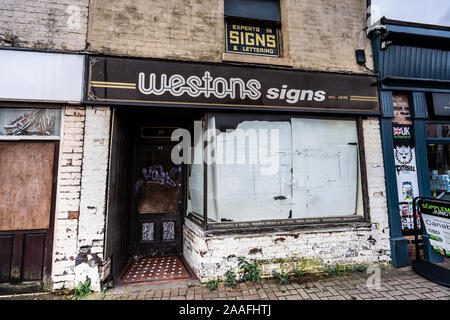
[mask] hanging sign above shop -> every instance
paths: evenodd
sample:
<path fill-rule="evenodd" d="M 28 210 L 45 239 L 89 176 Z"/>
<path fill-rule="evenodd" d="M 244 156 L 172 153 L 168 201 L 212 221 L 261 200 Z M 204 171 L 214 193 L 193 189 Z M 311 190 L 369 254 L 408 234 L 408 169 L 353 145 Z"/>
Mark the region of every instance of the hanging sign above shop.
<path fill-rule="evenodd" d="M 450 94 L 438 93 L 432 93 L 433 107 L 435 116 L 450 116 Z"/>
<path fill-rule="evenodd" d="M 287 70 L 278 70 L 265 68 L 230 66 L 226 65 L 160 61 L 140 59 L 113 58 L 89 56 L 88 60 L 86 88 L 84 102 L 90 104 L 108 104 L 162 106 L 180 106 L 201 108 L 250 109 L 306 111 L 325 111 L 337 113 L 380 114 L 377 94 L 377 79 L 373 76 Z"/>
<path fill-rule="evenodd" d="M 227 52 L 241 53 L 246 54 L 272 56 L 279 56 L 279 49 L 278 32 L 276 27 L 255 26 L 238 23 L 228 22 L 226 26 L 226 44 Z"/>

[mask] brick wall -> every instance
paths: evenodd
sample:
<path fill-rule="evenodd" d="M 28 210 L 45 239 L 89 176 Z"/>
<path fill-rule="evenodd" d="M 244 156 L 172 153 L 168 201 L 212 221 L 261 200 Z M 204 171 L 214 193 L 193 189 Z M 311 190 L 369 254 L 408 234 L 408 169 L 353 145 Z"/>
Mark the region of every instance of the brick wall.
<path fill-rule="evenodd" d="M 77 255 L 78 224 L 81 187 L 81 175 L 82 167 L 85 113 L 85 107 L 66 107 L 64 111 L 63 128 L 63 137 L 60 147 L 60 158 L 59 162 L 57 208 L 56 213 L 52 275 L 53 289 L 69 288 L 73 288 L 74 284 L 74 275 L 75 259 Z"/>
<path fill-rule="evenodd" d="M 394 119 L 391 120 L 394 122 L 404 124 L 412 124 L 409 105 L 408 94 L 404 93 L 396 93 L 392 95 L 394 96 L 393 97 Z"/>
<path fill-rule="evenodd" d="M 134 56 L 216 62 L 222 62 L 222 54 L 225 50 L 224 17 L 223 0 L 154 0 L 151 5 L 144 1 L 133 2 L 122 0 L 112 2 L 105 0 L 92 0 L 89 18 L 88 49 L 97 52 L 123 54 Z M 355 49 L 365 49 L 369 68 L 372 68 L 372 63 L 370 42 L 361 33 L 365 27 L 365 0 L 315 1 L 281 0 L 283 39 L 287 57 L 295 68 L 318 70 L 369 72 L 365 68 L 358 65 L 355 59 Z M 251 57 L 256 57 L 254 62 L 263 61 L 255 56 L 239 55 L 230 56 L 245 56 L 247 62 L 251 62 Z"/>
<path fill-rule="evenodd" d="M 270 233 L 260 233 L 241 235 L 205 235 L 202 229 L 185 219 L 184 232 L 183 256 L 201 281 L 211 280 L 223 275 L 230 269 L 237 269 L 237 257 L 242 256 L 249 260 L 256 259 L 262 266 L 263 276 L 270 276 L 273 270 L 291 271 L 295 266 L 307 270 L 316 271 L 328 265 L 341 264 L 349 264 L 353 265 L 359 263 L 367 264 L 386 263 L 390 261 L 389 231 L 385 191 L 385 185 L 379 121 L 374 117 L 363 121 L 364 143 L 366 160 L 371 226 L 359 228 L 345 227 L 323 229 L 319 231 L 310 230 L 299 230 Z"/>
<path fill-rule="evenodd" d="M 23 47 L 41 49 L 53 49 L 69 51 L 85 50 L 86 42 L 87 23 L 89 0 L 29 0 L 25 1 L 17 0 L 2 0 L 0 3 L 0 46 Z"/>
<path fill-rule="evenodd" d="M 192 0 L 152 1 L 151 5 L 146 1 L 121 1 L 95 0 L 91 2 L 88 38 L 89 50 L 108 53 L 116 53 L 137 56 L 208 61 L 217 61 L 223 49 L 224 36 L 223 9 L 223 1 Z"/>
<path fill-rule="evenodd" d="M 81 179 L 81 190 L 78 232 L 77 252 L 77 256 L 75 260 L 75 282 L 84 282 L 88 276 L 91 281 L 91 288 L 96 291 L 100 291 L 100 281 L 102 277 L 103 255 L 105 227 L 106 205 L 106 190 L 109 156 L 110 119 L 111 115 L 110 107 L 91 107 L 87 106 L 86 111 L 85 132 L 83 154 L 83 167 Z"/>
<path fill-rule="evenodd" d="M 80 281 L 84 282 L 88 276 L 91 281 L 91 288 L 96 291 L 100 291 L 100 280 L 102 276 L 106 205 L 106 185 L 108 168 L 109 152 L 110 112 L 109 107 L 66 107 L 64 114 L 63 138 L 61 142 L 60 164 L 58 186 L 57 212 L 55 226 L 55 235 L 52 272 L 53 290 L 64 289 L 73 289 Z"/>
<path fill-rule="evenodd" d="M 313 0 L 304 1 L 300 0 L 285 0 L 288 33 L 286 37 L 289 45 L 289 51 L 294 67 L 304 69 L 314 69 L 336 71 L 369 72 L 365 68 L 358 65 L 355 56 L 355 49 L 365 49 L 368 68 L 373 69 L 371 43 L 362 32 L 365 27 L 366 0 L 342 0 L 338 1 L 330 0 L 317 1 Z"/>

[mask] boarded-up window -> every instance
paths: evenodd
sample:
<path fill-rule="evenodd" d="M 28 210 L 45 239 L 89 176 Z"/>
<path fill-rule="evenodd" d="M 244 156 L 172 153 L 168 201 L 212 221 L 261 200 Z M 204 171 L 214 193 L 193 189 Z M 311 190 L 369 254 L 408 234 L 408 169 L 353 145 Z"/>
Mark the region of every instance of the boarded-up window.
<path fill-rule="evenodd" d="M 17 230 L 49 229 L 49 225 L 51 205 L 52 183 L 55 144 L 51 142 L 28 143 L 20 142 L 0 142 L 0 231 Z"/>
<path fill-rule="evenodd" d="M 236 116 L 210 114 L 208 118 L 208 127 L 204 134 L 206 145 L 204 152 L 207 163 L 207 213 L 208 223 L 221 222 L 237 222 L 282 219 L 347 217 L 363 214 L 361 181 L 357 127 L 356 120 L 340 120 L 297 118 L 286 116 L 275 117 L 263 116 Z M 202 194 L 199 186 L 200 178 L 194 186 L 190 178 L 190 199 L 200 198 Z"/>
<path fill-rule="evenodd" d="M 47 109 L 25 108 L 0 108 L 0 135 L 13 136 L 59 136 L 60 132 L 60 123 L 61 113 L 60 109 Z"/>

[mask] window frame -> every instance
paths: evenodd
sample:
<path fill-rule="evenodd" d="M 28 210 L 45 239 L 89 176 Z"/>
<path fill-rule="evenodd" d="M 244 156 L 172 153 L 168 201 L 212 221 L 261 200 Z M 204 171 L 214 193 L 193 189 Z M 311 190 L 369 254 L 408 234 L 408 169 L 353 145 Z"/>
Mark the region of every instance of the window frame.
<path fill-rule="evenodd" d="M 282 5 L 280 0 L 278 0 L 278 11 L 279 21 L 273 20 L 268 20 L 253 18 L 242 16 L 232 16 L 226 15 L 224 6 L 224 14 L 225 48 L 224 53 L 229 54 L 233 54 L 246 56 L 253 57 L 264 57 L 274 59 L 280 59 L 285 58 L 284 46 L 282 34 L 282 21 L 283 17 L 282 10 Z M 254 24 L 265 27 L 270 27 L 275 28 L 276 32 L 277 40 L 277 45 L 278 55 L 272 55 L 260 54 L 248 53 L 232 51 L 228 51 L 227 45 L 228 41 L 228 37 L 227 26 L 230 23 Z"/>
<path fill-rule="evenodd" d="M 227 15 L 226 2 L 229 2 L 226 0 L 224 0 L 224 16 L 227 17 L 234 18 L 238 18 L 247 19 L 253 21 L 266 21 L 270 22 L 281 23 L 281 5 L 280 0 L 273 1 L 271 2 L 276 2 L 278 11 L 278 14 L 279 20 L 266 19 L 250 17 L 243 15 L 237 15 L 239 16 L 231 15 Z M 257 3 L 253 3 L 252 5 L 257 5 Z M 267 1 L 259 1 L 262 2 L 269 2 Z"/>
<path fill-rule="evenodd" d="M 186 211 L 185 218 L 202 228 L 204 232 L 211 233 L 264 232 L 281 230 L 300 229 L 310 229 L 340 227 L 370 227 L 371 222 L 370 215 L 366 165 L 363 130 L 363 119 L 359 116 L 340 117 L 334 116 L 329 116 L 319 117 L 312 115 L 276 114 L 272 114 L 273 116 L 331 120 L 354 120 L 356 125 L 358 144 L 358 150 L 359 172 L 361 186 L 362 204 L 362 215 L 336 217 L 314 218 L 274 219 L 254 221 L 230 222 L 220 222 L 208 223 L 207 197 L 208 185 L 207 173 L 208 171 L 208 166 L 203 160 L 203 216 L 196 213 L 190 213 Z M 204 133 L 207 126 L 208 113 L 206 113 L 202 120 L 202 130 Z M 207 141 L 203 141 L 203 148 L 206 147 Z M 216 115 L 220 112 L 214 112 Z"/>
<path fill-rule="evenodd" d="M 450 120 L 443 119 L 438 117 L 435 117 L 437 118 L 431 120 L 427 120 L 425 123 L 425 144 L 427 152 L 427 156 L 426 158 L 428 170 L 428 176 L 430 173 L 430 166 L 428 156 L 428 145 L 450 145 L 450 137 L 430 137 L 428 136 L 427 127 L 429 124 L 443 124 L 450 125 Z M 433 194 L 433 191 L 431 187 L 431 180 L 429 176 L 428 178 L 430 181 L 430 193 Z M 442 197 L 443 193 L 439 196 Z M 437 197 L 436 197 L 436 199 L 441 199 Z"/>
<path fill-rule="evenodd" d="M 62 140 L 64 129 L 64 113 L 65 107 L 59 104 L 53 105 L 42 104 L 18 103 L 0 103 L 0 109 L 56 109 L 60 110 L 60 122 L 59 135 L 46 136 L 42 135 L 4 135 L 0 134 L 0 141 L 54 141 L 58 141 Z"/>

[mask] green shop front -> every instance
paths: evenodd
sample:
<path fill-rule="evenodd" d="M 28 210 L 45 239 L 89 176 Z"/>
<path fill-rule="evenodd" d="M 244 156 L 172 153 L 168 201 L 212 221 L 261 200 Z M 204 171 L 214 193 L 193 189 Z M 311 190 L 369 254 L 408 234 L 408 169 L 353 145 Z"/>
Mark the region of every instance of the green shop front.
<path fill-rule="evenodd" d="M 412 200 L 416 197 L 431 197 L 442 200 L 450 200 L 450 44 L 450 28 L 437 26 L 402 22 L 382 18 L 377 27 L 370 31 L 373 47 L 375 70 L 379 75 L 382 113 L 381 124 L 389 217 L 392 258 L 394 267 L 402 267 L 410 264 L 411 257 L 415 257 L 412 242 L 414 232 Z M 444 258 L 432 251 L 428 236 L 423 234 L 423 257 L 430 262 L 441 262 Z"/>

